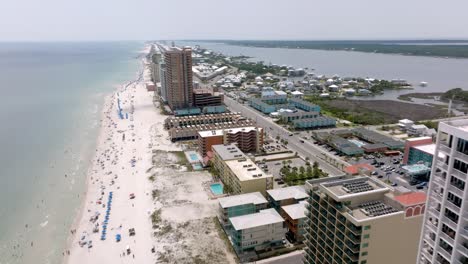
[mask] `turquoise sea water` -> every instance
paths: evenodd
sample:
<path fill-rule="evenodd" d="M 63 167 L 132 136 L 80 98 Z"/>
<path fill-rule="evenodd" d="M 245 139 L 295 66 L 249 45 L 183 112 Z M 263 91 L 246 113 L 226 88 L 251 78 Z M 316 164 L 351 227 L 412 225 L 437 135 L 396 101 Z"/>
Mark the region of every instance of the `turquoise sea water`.
<path fill-rule="evenodd" d="M 139 65 L 137 57 L 143 47 L 143 43 L 0 43 L 0 238 L 0 263 L 60 263 L 70 228 L 79 207 L 83 193 L 87 166 L 93 156 L 103 98 L 121 84 L 135 78 Z"/>

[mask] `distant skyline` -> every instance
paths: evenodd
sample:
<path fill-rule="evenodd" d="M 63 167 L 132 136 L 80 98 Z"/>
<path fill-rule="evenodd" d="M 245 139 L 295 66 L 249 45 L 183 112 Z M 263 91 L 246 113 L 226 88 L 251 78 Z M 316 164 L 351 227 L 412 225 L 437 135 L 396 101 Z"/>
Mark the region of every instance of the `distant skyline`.
<path fill-rule="evenodd" d="M 372 40 L 393 39 L 468 39 L 468 17 L 465 12 L 468 8 L 468 0 L 454 0 L 447 2 L 432 0 L 419 0 L 405 1 L 401 0 L 385 1 L 366 0 L 350 1 L 297 0 L 293 1 L 265 0 L 238 0 L 234 1 L 206 0 L 189 1 L 185 0 L 113 0 L 103 0 L 99 1 L 85 0 L 72 2 L 59 0 L 20 0 L 8 1 L 2 4 L 2 16 L 0 16 L 0 41 L 86 41 L 180 39 L 229 39 L 282 40 L 357 40 L 368 39 Z"/>

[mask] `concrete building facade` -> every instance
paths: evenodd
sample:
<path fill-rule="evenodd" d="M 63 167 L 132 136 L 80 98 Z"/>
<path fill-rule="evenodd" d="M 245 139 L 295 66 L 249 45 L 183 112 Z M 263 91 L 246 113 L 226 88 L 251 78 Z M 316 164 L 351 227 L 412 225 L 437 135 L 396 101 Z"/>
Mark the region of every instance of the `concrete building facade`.
<path fill-rule="evenodd" d="M 243 253 L 247 251 L 260 250 L 269 248 L 276 245 L 281 245 L 285 235 L 286 229 L 285 224 L 283 219 L 277 211 L 273 209 L 265 209 L 257 213 L 234 217 L 230 218 L 229 220 L 232 227 L 230 234 L 233 246 L 237 253 Z"/>
<path fill-rule="evenodd" d="M 451 263 L 460 264 L 468 263 L 468 189 L 467 185 L 468 177 L 468 119 L 440 122 L 438 132 L 428 192 L 429 198 L 426 205 L 428 209 L 425 214 L 423 232 L 422 230 L 418 259 L 418 264 L 434 264 L 436 263 L 447 264 Z M 440 159 L 438 154 L 442 154 L 445 158 Z"/>
<path fill-rule="evenodd" d="M 308 181 L 306 185 L 310 195 L 308 199 L 305 243 L 306 245 L 304 263 L 332 263 L 369 264 L 377 263 L 381 264 L 412 263 L 416 260 L 423 215 L 425 208 L 426 195 L 421 192 L 412 192 L 405 188 L 396 190 L 391 189 L 381 182 L 370 177 L 337 176 Z"/>
<path fill-rule="evenodd" d="M 215 130 L 203 131 L 198 132 L 198 148 L 199 152 L 203 157 L 207 155 L 208 152 L 212 151 L 212 146 L 220 144 L 228 144 L 235 143 L 241 151 L 246 152 L 258 152 L 263 144 L 264 141 L 263 128 L 257 127 L 241 127 L 239 128 L 235 128 L 223 129 Z"/>
<path fill-rule="evenodd" d="M 268 202 L 263 196 L 260 192 L 253 192 L 244 194 L 236 195 L 220 198 L 218 199 L 219 207 L 219 213 L 218 217 L 221 222 L 227 229 L 229 224 L 229 218 L 239 216 L 256 213 L 264 209 L 268 209 Z"/>
<path fill-rule="evenodd" d="M 287 228 L 287 232 L 286 236 L 289 236 L 293 240 L 297 242 L 301 242 L 304 240 L 305 230 L 306 215 L 305 214 L 307 201 L 302 201 L 300 203 L 283 206 L 281 208 L 281 213 L 280 211 L 281 216 L 285 219 L 286 226 Z"/>
<path fill-rule="evenodd" d="M 182 48 L 174 47 L 164 47 L 162 51 L 163 52 L 165 68 L 165 87 L 167 94 L 167 102 L 169 106 L 173 111 L 178 109 L 191 108 L 193 107 L 193 85 L 191 48 L 187 47 Z"/>
<path fill-rule="evenodd" d="M 308 195 L 304 187 L 305 186 L 290 186 L 288 187 L 280 188 L 267 191 L 267 199 L 269 202 L 271 207 L 275 209 L 279 212 L 282 206 L 284 206 L 298 203 L 308 198 Z"/>
<path fill-rule="evenodd" d="M 253 192 L 260 192 L 264 196 L 266 196 L 266 191 L 273 188 L 273 176 L 265 173 L 253 162 L 249 159 L 233 144 L 225 146 L 221 145 L 213 146 L 213 154 L 212 165 L 220 175 L 218 175 L 224 184 L 226 190 L 233 194 L 239 194 Z"/>

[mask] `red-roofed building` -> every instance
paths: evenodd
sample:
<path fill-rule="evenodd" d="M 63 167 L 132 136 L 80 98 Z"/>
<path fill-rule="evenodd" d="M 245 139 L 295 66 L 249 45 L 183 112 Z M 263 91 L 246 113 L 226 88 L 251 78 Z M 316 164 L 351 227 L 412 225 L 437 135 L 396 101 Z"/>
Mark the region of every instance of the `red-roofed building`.
<path fill-rule="evenodd" d="M 394 197 L 394 200 L 398 201 L 405 209 L 405 217 L 413 217 L 418 216 L 424 214 L 425 210 L 425 205 L 427 197 L 427 195 L 423 192 L 414 192 L 410 193 L 397 196 Z"/>
<path fill-rule="evenodd" d="M 355 175 L 364 174 L 369 175 L 371 172 L 375 170 L 375 167 L 369 164 L 363 163 L 361 164 L 357 164 L 346 167 L 344 170 L 348 175 Z"/>

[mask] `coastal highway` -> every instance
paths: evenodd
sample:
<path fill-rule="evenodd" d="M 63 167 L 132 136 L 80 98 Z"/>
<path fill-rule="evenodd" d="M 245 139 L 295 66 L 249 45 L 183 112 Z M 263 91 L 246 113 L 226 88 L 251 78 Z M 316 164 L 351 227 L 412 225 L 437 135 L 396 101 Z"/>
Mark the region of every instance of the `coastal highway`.
<path fill-rule="evenodd" d="M 332 154 L 324 154 L 322 150 L 318 149 L 318 147 L 307 141 L 303 143 L 300 142 L 301 139 L 296 136 L 288 136 L 291 132 L 267 118 L 265 117 L 255 110 L 236 101 L 226 96 L 224 98 L 225 104 L 234 112 L 241 112 L 243 116 L 256 121 L 257 125 L 264 128 L 267 134 L 273 137 L 279 136 L 288 141 L 287 147 L 304 158 L 308 157 L 311 162 L 317 161 L 321 169 L 331 175 L 339 175 L 343 174 L 343 171 L 325 161 L 322 157 L 326 155 L 331 159 L 336 159 L 330 155 Z M 350 165 L 343 161 L 337 161 L 346 166 Z"/>

